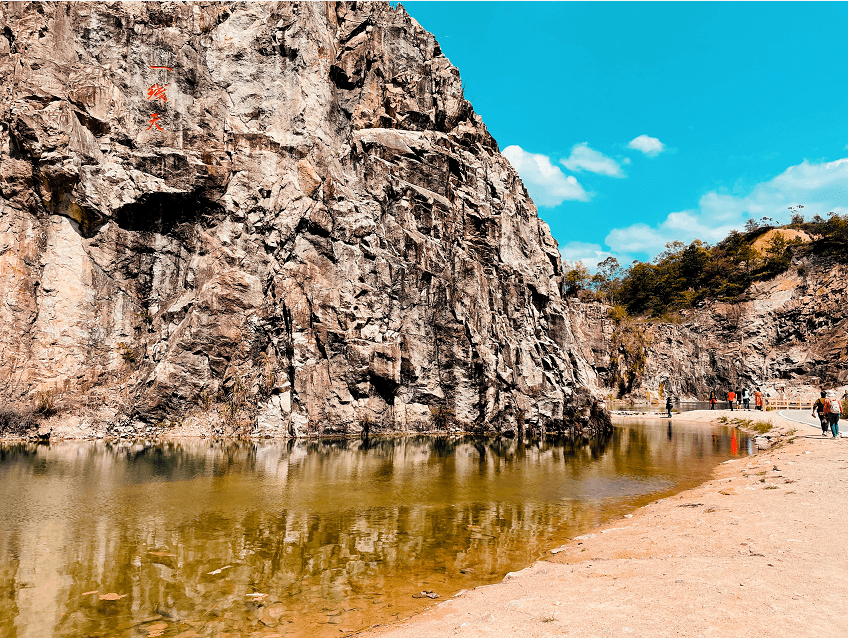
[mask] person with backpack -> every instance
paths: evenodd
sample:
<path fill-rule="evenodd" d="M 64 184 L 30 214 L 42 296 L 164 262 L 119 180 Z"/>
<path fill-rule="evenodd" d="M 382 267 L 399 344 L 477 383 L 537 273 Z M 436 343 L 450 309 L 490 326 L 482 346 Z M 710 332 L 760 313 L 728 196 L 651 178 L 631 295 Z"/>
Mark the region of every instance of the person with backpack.
<path fill-rule="evenodd" d="M 673 404 L 672 397 L 669 395 L 666 400 L 666 407 L 668 418 L 672 418 L 672 410 Z"/>
<path fill-rule="evenodd" d="M 827 419 L 834 439 L 839 437 L 839 421 L 842 411 L 842 407 L 841 402 L 837 399 L 835 391 L 832 390 L 828 392 L 825 402 L 825 411 L 827 415 Z"/>
<path fill-rule="evenodd" d="M 709 400 L 710 406 L 710 410 L 714 410 L 716 402 L 717 402 L 716 392 L 713 388 L 710 393 Z"/>
<path fill-rule="evenodd" d="M 826 391 L 822 390 L 820 398 L 816 400 L 812 407 L 812 416 L 818 416 L 822 430 L 822 435 L 827 437 L 829 425 L 825 411 L 825 400 L 827 395 Z"/>
<path fill-rule="evenodd" d="M 733 405 L 736 399 L 736 395 L 734 391 L 730 390 L 727 394 L 727 399 L 729 404 L 729 408 L 732 412 L 734 410 Z"/>

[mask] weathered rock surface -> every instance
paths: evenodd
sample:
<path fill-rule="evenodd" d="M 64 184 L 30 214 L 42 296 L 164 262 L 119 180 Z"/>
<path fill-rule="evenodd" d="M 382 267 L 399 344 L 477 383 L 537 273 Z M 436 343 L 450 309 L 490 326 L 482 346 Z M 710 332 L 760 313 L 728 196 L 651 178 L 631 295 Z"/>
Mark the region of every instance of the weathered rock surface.
<path fill-rule="evenodd" d="M 701 308 L 683 311 L 683 323 L 648 322 L 640 325 L 646 340 L 645 364 L 630 393 L 631 397 L 644 399 L 648 391 L 657 392 L 660 388 L 679 398 L 707 400 L 711 388 L 726 392 L 730 389 L 761 387 L 770 397 L 782 394 L 791 399 L 817 396 L 820 386 L 839 388 L 841 394 L 848 381 L 848 266 L 815 254 L 815 247 L 800 252 L 789 270 L 771 280 L 754 284 L 739 303 L 710 302 Z M 601 384 L 613 389 L 611 372 L 616 358 L 625 356 L 610 344 L 616 327 L 602 304 L 569 301 L 576 335 L 584 356 L 591 362 Z"/>
<path fill-rule="evenodd" d="M 84 397 L 93 423 L 124 416 L 149 422 L 182 419 L 197 406 L 223 401 L 230 417 L 247 413 L 251 432 L 277 435 L 429 428 L 434 422 L 487 431 L 604 428 L 609 419 L 586 388 L 596 385 L 592 368 L 582 356 L 560 294 L 562 273 L 557 246 L 519 179 L 464 96 L 458 72 L 441 53 L 438 43 L 399 7 L 362 3 L 38 3 L 0 4 L 0 297 L 0 367 L 6 394 L 18 400 L 46 389 Z"/>

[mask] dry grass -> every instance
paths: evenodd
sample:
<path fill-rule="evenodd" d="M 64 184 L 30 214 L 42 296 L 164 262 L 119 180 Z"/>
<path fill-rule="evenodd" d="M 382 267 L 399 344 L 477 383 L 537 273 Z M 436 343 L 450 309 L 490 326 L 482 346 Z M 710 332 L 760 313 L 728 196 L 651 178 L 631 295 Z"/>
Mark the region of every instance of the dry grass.
<path fill-rule="evenodd" d="M 772 430 L 773 426 L 770 422 L 762 421 L 758 421 L 749 426 L 749 427 L 760 434 L 764 434 Z"/>
<path fill-rule="evenodd" d="M 730 425 L 761 434 L 767 433 L 773 429 L 772 423 L 765 421 L 754 421 L 750 419 L 734 418 L 729 419 L 723 415 L 716 420 L 720 423 Z"/>

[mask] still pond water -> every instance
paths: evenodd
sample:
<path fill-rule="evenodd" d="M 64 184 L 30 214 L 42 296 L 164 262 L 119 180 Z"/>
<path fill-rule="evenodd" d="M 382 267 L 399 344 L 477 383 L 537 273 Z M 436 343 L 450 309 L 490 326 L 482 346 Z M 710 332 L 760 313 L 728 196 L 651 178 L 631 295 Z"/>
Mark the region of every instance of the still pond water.
<path fill-rule="evenodd" d="M 406 437 L 326 442 L 216 442 L 195 440 L 153 444 L 88 442 L 0 445 L 0 633 L 1 637 L 142 636 L 333 636 L 403 617 L 434 602 L 414 596 L 426 590 L 447 597 L 459 590 L 500 580 L 508 571 L 523 568 L 565 540 L 650 501 L 705 481 L 716 464 L 748 451 L 749 441 L 732 429 L 654 422 L 618 425 L 606 439 L 577 444 L 555 438 L 534 441 L 465 437 Z"/>

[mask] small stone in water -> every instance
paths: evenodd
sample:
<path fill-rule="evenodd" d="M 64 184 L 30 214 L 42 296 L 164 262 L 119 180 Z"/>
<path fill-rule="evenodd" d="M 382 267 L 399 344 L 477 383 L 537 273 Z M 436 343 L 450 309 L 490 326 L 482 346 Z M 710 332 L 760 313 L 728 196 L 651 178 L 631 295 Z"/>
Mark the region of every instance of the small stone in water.
<path fill-rule="evenodd" d="M 100 600 L 108 600 L 110 601 L 122 599 L 122 598 L 127 596 L 126 594 L 120 595 L 113 592 L 98 596 Z"/>
<path fill-rule="evenodd" d="M 167 623 L 161 622 L 152 625 L 147 628 L 148 634 L 148 638 L 156 638 L 162 635 L 167 627 Z"/>

